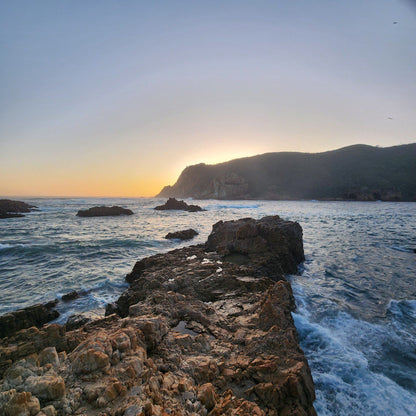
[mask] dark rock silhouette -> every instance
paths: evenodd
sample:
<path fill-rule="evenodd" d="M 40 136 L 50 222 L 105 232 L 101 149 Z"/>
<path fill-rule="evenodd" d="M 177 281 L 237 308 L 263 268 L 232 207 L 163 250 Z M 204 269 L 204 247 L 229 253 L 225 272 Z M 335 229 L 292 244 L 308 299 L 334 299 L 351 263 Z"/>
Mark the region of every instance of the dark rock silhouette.
<path fill-rule="evenodd" d="M 238 159 L 214 165 L 198 164 L 185 168 L 174 185 L 163 188 L 158 197 L 167 197 L 205 199 L 247 199 L 288 200 L 311 199 L 327 200 L 388 201 L 416 201 L 416 143 L 385 148 L 362 145 L 355 145 L 332 151 L 320 153 L 310 153 L 288 152 L 271 153 Z"/>
<path fill-rule="evenodd" d="M 163 205 L 158 206 L 153 209 L 158 210 L 182 210 L 191 212 L 204 211 L 200 206 L 194 205 L 189 205 L 182 200 L 179 200 L 179 201 L 174 198 L 169 198 L 167 202 Z"/>
<path fill-rule="evenodd" d="M 192 229 L 188 229 L 186 230 L 185 230 L 169 233 L 163 238 L 168 239 L 174 239 L 187 240 L 191 239 L 197 235 L 199 233 Z"/>
<path fill-rule="evenodd" d="M 102 206 L 98 206 L 100 207 L 93 207 L 86 210 L 82 210 L 78 211 L 77 216 L 82 217 L 91 217 L 110 216 L 129 215 L 133 215 L 132 211 L 128 209 L 116 206 L 110 207 Z"/>
<path fill-rule="evenodd" d="M 25 217 L 20 213 L 27 213 L 36 210 L 37 207 L 26 203 L 21 201 L 17 201 L 6 199 L 0 199 L 0 218 L 4 218 Z"/>
<path fill-rule="evenodd" d="M 80 296 L 78 292 L 74 290 L 68 293 L 63 295 L 61 299 L 65 302 L 77 299 Z"/>

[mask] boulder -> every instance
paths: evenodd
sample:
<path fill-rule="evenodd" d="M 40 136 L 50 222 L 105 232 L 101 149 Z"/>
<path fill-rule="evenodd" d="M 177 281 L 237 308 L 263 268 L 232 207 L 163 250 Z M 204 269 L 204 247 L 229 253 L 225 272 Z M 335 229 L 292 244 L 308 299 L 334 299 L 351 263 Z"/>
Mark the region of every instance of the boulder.
<path fill-rule="evenodd" d="M 93 217 L 110 216 L 129 215 L 133 215 L 132 211 L 128 209 L 116 206 L 109 207 L 103 206 L 92 207 L 86 210 L 79 210 L 76 215 L 80 217 Z"/>
<path fill-rule="evenodd" d="M 197 235 L 199 233 L 192 229 L 187 229 L 185 230 L 169 233 L 163 238 L 168 239 L 174 239 L 187 240 L 191 239 Z"/>
<path fill-rule="evenodd" d="M 204 211 L 200 206 L 196 205 L 189 205 L 182 200 L 177 200 L 174 198 L 169 198 L 167 202 L 163 205 L 158 206 L 153 209 L 158 210 L 182 210 L 190 212 Z"/>
<path fill-rule="evenodd" d="M 283 279 L 283 273 L 296 274 L 298 264 L 304 260 L 302 229 L 297 222 L 286 221 L 277 216 L 265 217 L 259 220 L 248 218 L 226 222 L 220 221 L 213 226 L 212 232 L 209 236 L 205 246 L 207 251 L 215 251 L 223 256 L 223 260 L 238 264 L 253 264 L 257 269 L 257 274 L 267 276 L 277 280 Z"/>
<path fill-rule="evenodd" d="M 33 416 L 37 414 L 40 410 L 40 405 L 39 400 L 35 397 L 29 392 L 23 392 L 19 393 L 14 389 L 0 393 L 0 414 L 10 416 Z"/>
<path fill-rule="evenodd" d="M 65 396 L 66 389 L 64 380 L 53 371 L 52 370 L 47 373 L 41 376 L 31 376 L 26 379 L 24 386 L 26 391 L 31 393 L 40 399 L 47 400 L 56 400 L 61 398 Z"/>

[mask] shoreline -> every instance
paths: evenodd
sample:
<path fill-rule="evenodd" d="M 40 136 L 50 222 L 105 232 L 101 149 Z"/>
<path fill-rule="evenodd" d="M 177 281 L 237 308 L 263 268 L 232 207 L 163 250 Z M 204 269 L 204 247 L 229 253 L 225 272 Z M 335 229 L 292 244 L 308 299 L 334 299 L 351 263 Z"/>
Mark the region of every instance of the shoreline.
<path fill-rule="evenodd" d="M 120 415 L 148 414 L 163 415 L 166 408 L 173 414 L 218 414 L 232 408 L 240 414 L 276 414 L 284 410 L 289 415 L 304 414 L 313 415 L 314 388 L 308 364 L 299 346 L 295 327 L 290 313 L 295 307 L 290 285 L 284 278 L 284 273 L 292 273 L 303 257 L 302 230 L 298 224 L 271 217 L 249 223 L 230 221 L 216 225 L 206 245 L 191 246 L 146 258 L 137 263 L 127 278 L 131 285 L 107 312 L 111 316 L 91 322 L 71 331 L 57 324 L 22 330 L 10 338 L 0 340 L 0 366 L 5 375 L 2 388 L 9 387 L 10 401 L 18 400 L 26 390 L 26 405 L 37 396 L 43 406 L 52 403 L 59 414 L 97 414 Z M 63 385 L 63 393 L 57 397 L 36 389 L 48 379 L 52 390 Z M 34 378 L 19 379 L 24 371 L 39 374 Z M 53 362 L 41 363 L 46 349 Z M 140 388 L 141 392 L 133 396 L 130 391 Z M 38 354 L 29 360 L 24 355 Z M 123 408 L 121 413 L 114 408 Z"/>

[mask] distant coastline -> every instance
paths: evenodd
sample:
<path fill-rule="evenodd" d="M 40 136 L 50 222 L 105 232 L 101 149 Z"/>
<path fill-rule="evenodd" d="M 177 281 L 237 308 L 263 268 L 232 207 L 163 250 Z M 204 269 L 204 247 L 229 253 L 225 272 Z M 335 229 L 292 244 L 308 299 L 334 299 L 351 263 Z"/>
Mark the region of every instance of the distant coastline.
<path fill-rule="evenodd" d="M 186 167 L 173 186 L 165 186 L 156 197 L 166 197 L 229 200 L 310 200 L 333 201 L 372 201 L 409 202 L 416 201 L 416 143 L 384 148 L 365 145 L 355 145 L 328 152 L 318 153 L 283 152 L 271 153 L 238 159 L 214 165 L 199 164 Z"/>

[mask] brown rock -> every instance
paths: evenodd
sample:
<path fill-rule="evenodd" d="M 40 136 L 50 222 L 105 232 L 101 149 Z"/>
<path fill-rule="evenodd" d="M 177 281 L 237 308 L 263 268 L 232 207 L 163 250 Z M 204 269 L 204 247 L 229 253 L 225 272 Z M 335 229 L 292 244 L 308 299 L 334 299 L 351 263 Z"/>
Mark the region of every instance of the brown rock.
<path fill-rule="evenodd" d="M 26 379 L 24 386 L 25 386 L 25 390 L 31 393 L 37 397 L 41 399 L 48 400 L 54 400 L 59 399 L 65 396 L 65 381 L 52 370 L 47 373 L 41 376 L 31 376 Z"/>
<path fill-rule="evenodd" d="M 40 407 L 39 400 L 28 392 L 23 392 L 19 393 L 13 389 L 5 392 L 0 392 L 0 414 L 8 416 L 34 416 L 40 411 Z"/>
<path fill-rule="evenodd" d="M 60 365 L 60 361 L 55 347 L 48 347 L 41 351 L 39 355 L 39 366 L 43 366 L 49 363 L 50 364 L 57 367 Z"/>
<path fill-rule="evenodd" d="M 212 384 L 211 383 L 207 383 L 202 385 L 198 388 L 198 392 L 197 397 L 200 402 L 209 410 L 211 410 L 215 405 L 217 401 L 217 396 L 215 392 L 215 390 Z"/>

